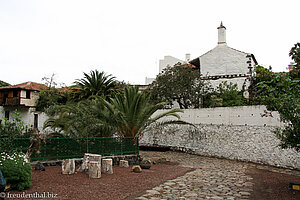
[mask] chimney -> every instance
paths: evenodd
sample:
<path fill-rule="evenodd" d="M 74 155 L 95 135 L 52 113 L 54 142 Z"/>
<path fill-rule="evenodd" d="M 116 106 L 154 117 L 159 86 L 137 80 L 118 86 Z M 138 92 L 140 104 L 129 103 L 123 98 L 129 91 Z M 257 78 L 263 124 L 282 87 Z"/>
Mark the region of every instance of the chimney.
<path fill-rule="evenodd" d="M 188 53 L 184 56 L 186 56 L 186 62 L 189 62 L 190 60 L 190 54 Z"/>
<path fill-rule="evenodd" d="M 216 29 L 218 29 L 218 45 L 221 44 L 226 44 L 226 27 L 222 25 L 224 24 L 221 22 L 220 26 Z"/>

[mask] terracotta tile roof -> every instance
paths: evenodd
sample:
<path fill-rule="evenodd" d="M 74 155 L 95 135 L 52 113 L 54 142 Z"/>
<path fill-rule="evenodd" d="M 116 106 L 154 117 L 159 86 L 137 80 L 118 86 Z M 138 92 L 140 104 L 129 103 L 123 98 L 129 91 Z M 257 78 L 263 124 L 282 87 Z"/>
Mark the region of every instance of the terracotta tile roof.
<path fill-rule="evenodd" d="M 15 85 L 10 86 L 0 87 L 0 90 L 9 89 L 20 89 L 31 90 L 40 91 L 44 89 L 47 89 L 48 87 L 46 85 L 38 83 L 32 82 L 27 82 L 23 83 Z"/>
<path fill-rule="evenodd" d="M 76 85 L 74 85 L 70 86 L 56 89 L 58 90 L 58 92 L 62 93 L 66 92 L 71 91 L 74 89 L 80 89 L 80 87 Z"/>

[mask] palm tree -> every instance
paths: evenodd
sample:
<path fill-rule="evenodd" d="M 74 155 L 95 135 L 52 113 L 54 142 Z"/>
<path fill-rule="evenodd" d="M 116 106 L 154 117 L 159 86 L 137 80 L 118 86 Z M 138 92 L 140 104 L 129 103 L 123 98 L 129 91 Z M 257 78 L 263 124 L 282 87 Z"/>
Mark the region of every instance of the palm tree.
<path fill-rule="evenodd" d="M 100 110 L 105 113 L 104 107 L 100 108 L 98 103 L 97 105 L 91 100 L 83 100 L 79 102 L 72 102 L 65 105 L 53 107 L 56 111 L 52 113 L 52 115 L 44 124 L 44 129 L 50 127 L 56 133 L 60 133 L 65 136 L 72 137 L 106 137 L 110 136 L 114 133 L 114 129 L 110 129 L 103 125 L 102 121 L 97 117 L 97 112 Z"/>
<path fill-rule="evenodd" d="M 150 99 L 150 93 L 140 93 L 137 87 L 126 87 L 123 94 L 119 93 L 114 96 L 115 97 L 109 99 L 109 101 L 105 100 L 103 96 L 81 101 L 77 103 L 70 103 L 66 105 L 55 108 L 58 114 L 58 117 L 54 115 L 45 122 L 44 127 L 50 127 L 53 129 L 58 128 L 65 136 L 80 137 L 110 136 L 117 132 L 120 136 L 129 137 L 141 136 L 146 129 L 150 127 L 151 124 L 159 125 L 176 124 L 190 124 L 180 120 L 179 112 L 184 112 L 179 109 L 172 109 L 160 114 L 154 115 L 155 112 L 164 107 L 168 103 L 160 103 L 152 105 L 149 103 Z M 163 121 L 159 119 L 169 116 L 172 116 L 178 119 L 175 120 L 167 120 Z"/>
<path fill-rule="evenodd" d="M 106 96 L 111 96 L 116 86 L 116 82 L 115 79 L 116 78 L 111 75 L 106 75 L 104 71 L 100 72 L 98 70 L 94 70 L 89 73 L 90 74 L 84 73 L 84 78 L 80 79 L 78 79 L 74 82 L 80 88 L 75 89 L 73 95 L 74 93 L 75 98 L 79 100 L 86 99 L 91 96 L 95 95 L 96 96 L 103 96 L 108 97 Z"/>
<path fill-rule="evenodd" d="M 156 125 L 179 124 L 190 124 L 186 122 L 179 120 L 180 116 L 176 113 L 184 111 L 177 109 L 173 109 L 160 114 L 154 115 L 155 112 L 164 107 L 168 103 L 160 103 L 153 105 L 149 104 L 150 98 L 150 94 L 148 93 L 139 92 L 138 87 L 126 87 L 123 94 L 116 94 L 114 98 L 111 98 L 109 102 L 103 99 L 104 106 L 107 108 L 107 112 L 99 112 L 98 117 L 103 120 L 103 124 L 113 127 L 116 129 L 120 136 L 130 137 L 141 136 L 143 133 L 151 124 L 156 123 Z M 178 119 L 176 120 L 158 121 L 162 118 L 168 116 L 172 116 Z"/>

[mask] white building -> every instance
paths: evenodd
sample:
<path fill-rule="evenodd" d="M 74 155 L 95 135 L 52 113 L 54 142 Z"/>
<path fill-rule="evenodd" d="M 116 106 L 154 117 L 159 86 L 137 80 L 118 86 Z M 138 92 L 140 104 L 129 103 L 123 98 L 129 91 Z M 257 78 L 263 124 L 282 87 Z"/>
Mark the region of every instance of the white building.
<path fill-rule="evenodd" d="M 223 81 L 231 82 L 238 85 L 238 89 L 242 89 L 243 84 L 246 84 L 246 89 L 249 84 L 249 78 L 254 75 L 254 70 L 257 62 L 253 54 L 240 51 L 232 48 L 227 45 L 226 40 L 226 28 L 222 23 L 218 28 L 218 43 L 216 47 L 204 54 L 190 61 L 190 63 L 199 68 L 204 80 L 205 79 L 210 80 L 211 84 L 215 88 Z"/>
<path fill-rule="evenodd" d="M 190 59 L 190 54 L 186 54 L 186 60 L 184 61 L 180 59 L 176 58 L 172 56 L 164 56 L 164 59 L 160 59 L 159 62 L 159 73 L 162 73 L 165 68 L 169 66 L 174 66 L 174 65 L 179 63 L 183 64 L 187 63 Z M 155 79 L 156 78 L 150 78 L 146 77 L 145 82 L 146 85 L 148 85 L 152 83 Z"/>
<path fill-rule="evenodd" d="M 239 90 L 241 90 L 244 84 L 248 89 L 250 77 L 255 75 L 255 66 L 258 64 L 253 54 L 237 50 L 228 46 L 226 42 L 226 27 L 221 23 L 218 29 L 218 42 L 216 47 L 202 55 L 190 61 L 190 54 L 186 54 L 186 60 L 184 61 L 174 57 L 170 56 L 165 56 L 163 60 L 159 60 L 159 74 L 168 66 L 173 66 L 178 63 L 184 64 L 189 63 L 195 66 L 195 68 L 200 69 L 203 79 L 208 79 L 214 88 L 218 88 L 217 87 L 220 83 L 224 81 L 235 83 L 237 84 Z M 146 85 L 151 84 L 155 78 L 146 78 Z"/>
<path fill-rule="evenodd" d="M 45 85 L 37 83 L 31 82 L 22 83 L 17 85 L 10 86 L 0 87 L 0 122 L 5 118 L 11 121 L 16 110 L 21 114 L 22 119 L 27 125 L 32 126 L 31 128 L 37 128 L 42 131 L 43 125 L 47 118 L 46 114 L 38 111 L 36 111 L 36 105 L 39 98 L 39 93 L 41 90 L 48 89 Z"/>

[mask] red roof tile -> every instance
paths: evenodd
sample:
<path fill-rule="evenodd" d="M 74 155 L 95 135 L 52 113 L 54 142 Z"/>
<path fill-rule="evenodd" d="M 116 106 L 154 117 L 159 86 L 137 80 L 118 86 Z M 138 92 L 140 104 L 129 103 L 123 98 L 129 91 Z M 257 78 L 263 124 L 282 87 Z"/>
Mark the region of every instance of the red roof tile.
<path fill-rule="evenodd" d="M 48 87 L 46 85 L 38 83 L 32 82 L 27 82 L 23 83 L 15 85 L 10 86 L 0 87 L 0 90 L 9 89 L 20 89 L 31 90 L 40 91 L 44 89 L 47 89 Z"/>

